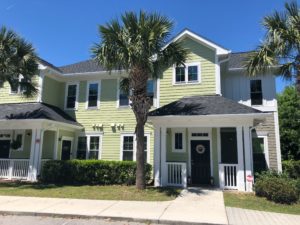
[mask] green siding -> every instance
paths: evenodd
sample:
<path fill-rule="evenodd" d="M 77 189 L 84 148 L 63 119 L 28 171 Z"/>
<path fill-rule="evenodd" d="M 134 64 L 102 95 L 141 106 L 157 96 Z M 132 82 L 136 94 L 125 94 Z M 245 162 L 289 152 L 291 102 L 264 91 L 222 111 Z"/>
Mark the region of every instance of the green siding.
<path fill-rule="evenodd" d="M 172 162 L 184 162 L 188 163 L 188 148 L 189 150 L 188 141 L 188 133 L 186 129 L 186 143 L 185 152 L 180 153 L 178 152 L 172 152 L 172 147 L 173 149 L 172 142 L 172 131 L 169 127 L 167 130 L 166 142 L 167 146 L 166 153 L 167 151 L 167 157 L 166 155 L 167 161 Z"/>
<path fill-rule="evenodd" d="M 31 130 L 25 130 L 24 137 L 24 144 L 23 149 L 22 151 L 18 151 L 13 149 L 10 149 L 10 158 L 19 159 L 26 159 L 30 157 L 31 143 L 31 138 L 32 138 L 31 134 L 32 134 Z"/>
<path fill-rule="evenodd" d="M 21 95 L 22 94 L 10 94 L 10 86 L 8 82 L 4 82 L 1 86 L 0 84 L 0 104 L 7 103 L 11 103 L 30 102 L 36 102 L 37 100 L 37 96 L 35 95 L 31 97 L 27 98 L 26 97 Z M 32 82 L 36 85 L 34 86 L 38 87 L 38 82 L 39 78 L 38 76 L 34 76 L 32 79 Z"/>
<path fill-rule="evenodd" d="M 57 81 L 47 76 L 45 76 L 43 82 L 43 88 L 42 101 L 49 104 L 59 107 L 62 109 L 64 108 L 64 100 L 65 92 L 64 94 L 65 87 L 65 83 Z"/>
<path fill-rule="evenodd" d="M 55 146 L 55 132 L 53 131 L 45 131 L 44 134 L 43 142 L 42 155 L 42 159 L 52 159 L 53 157 L 54 150 Z"/>
<path fill-rule="evenodd" d="M 199 44 L 191 39 L 185 39 L 183 42 L 184 47 L 188 48 L 190 51 L 186 63 L 200 62 L 201 72 L 201 83 L 195 84 L 177 85 L 173 85 L 173 67 L 171 67 L 164 72 L 160 81 L 160 106 L 162 106 L 185 96 L 202 95 L 216 94 L 215 75 L 215 51 L 214 51 L 207 47 Z"/>

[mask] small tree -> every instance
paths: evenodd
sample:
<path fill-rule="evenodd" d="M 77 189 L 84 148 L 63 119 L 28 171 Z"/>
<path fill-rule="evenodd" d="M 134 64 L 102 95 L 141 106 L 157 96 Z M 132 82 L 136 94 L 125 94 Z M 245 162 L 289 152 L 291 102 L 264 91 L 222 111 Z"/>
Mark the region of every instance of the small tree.
<path fill-rule="evenodd" d="M 278 100 L 279 121 L 280 127 L 280 134 L 281 146 L 282 158 L 286 160 L 291 159 L 300 160 L 300 97 L 297 93 L 295 87 L 291 86 L 290 87 L 286 87 L 282 94 L 278 94 L 277 98 Z"/>
<path fill-rule="evenodd" d="M 37 58 L 35 51 L 31 44 L 27 42 L 13 31 L 6 28 L 3 25 L 0 29 L 0 82 L 2 83 L 8 81 L 11 87 L 15 89 L 20 87 L 23 90 L 22 93 L 24 96 L 29 97 L 37 93 L 37 89 L 34 84 L 31 80 L 32 77 L 37 74 L 38 69 Z M 23 76 L 22 80 L 19 79 L 19 76 Z"/>
<path fill-rule="evenodd" d="M 285 79 L 291 80 L 291 79 L 295 80 L 298 93 L 300 93 L 300 11 L 296 1 L 293 1 L 289 3 L 285 3 L 285 12 L 280 12 L 276 11 L 271 15 L 264 17 L 263 21 L 263 25 L 266 30 L 266 34 L 263 43 L 257 47 L 256 51 L 251 53 L 246 66 L 250 75 L 254 75 L 260 73 L 264 73 L 271 68 L 278 65 L 279 72 L 283 77 Z"/>
<path fill-rule="evenodd" d="M 167 17 L 154 13 L 146 13 L 142 11 L 138 14 L 131 12 L 127 12 L 121 16 L 121 23 L 117 20 L 113 20 L 105 25 L 99 27 L 99 31 L 101 38 L 100 43 L 94 46 L 92 50 L 98 62 L 110 71 L 114 69 L 122 69 L 128 71 L 128 79 L 123 81 L 123 87 L 125 83 L 130 93 L 131 104 L 136 120 L 136 128 L 135 130 L 137 142 L 137 147 L 136 158 L 137 164 L 136 185 L 138 189 L 145 189 L 144 134 L 144 126 L 147 120 L 147 116 L 151 105 L 150 100 L 147 96 L 146 91 L 147 80 L 150 78 L 157 78 L 163 69 L 174 64 L 184 64 L 187 53 L 185 49 L 178 42 L 172 42 L 166 46 L 173 24 Z"/>

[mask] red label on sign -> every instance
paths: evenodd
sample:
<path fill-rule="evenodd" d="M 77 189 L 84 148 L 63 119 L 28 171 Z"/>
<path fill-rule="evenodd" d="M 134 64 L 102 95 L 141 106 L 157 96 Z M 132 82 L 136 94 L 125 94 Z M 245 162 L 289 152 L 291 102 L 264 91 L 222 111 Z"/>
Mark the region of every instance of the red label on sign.
<path fill-rule="evenodd" d="M 248 182 L 252 182 L 254 180 L 253 176 L 249 175 L 246 177 L 246 179 Z"/>

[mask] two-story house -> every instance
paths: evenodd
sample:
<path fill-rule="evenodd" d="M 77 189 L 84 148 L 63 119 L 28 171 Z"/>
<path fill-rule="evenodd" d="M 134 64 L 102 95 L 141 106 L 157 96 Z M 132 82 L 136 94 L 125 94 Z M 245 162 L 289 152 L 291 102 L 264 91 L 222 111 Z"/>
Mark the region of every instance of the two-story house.
<path fill-rule="evenodd" d="M 183 30 L 171 41 L 179 41 L 190 50 L 185 67 L 171 67 L 164 71 L 159 79 L 147 81 L 148 94 L 154 101 L 145 129 L 145 143 L 146 161 L 154 166 L 153 174 L 155 186 L 179 186 L 213 184 L 217 187 L 251 191 L 251 177 L 255 171 L 267 167 L 281 171 L 281 162 L 275 80 L 273 74 L 248 78 L 242 64 L 248 53 L 233 53 L 219 45 L 188 30 Z M 35 181 L 40 172 L 43 161 L 51 159 L 65 160 L 74 159 L 135 160 L 136 143 L 135 134 L 135 120 L 128 97 L 119 87 L 120 81 L 127 74 L 123 71 L 108 72 L 94 61 L 90 60 L 60 67 L 55 66 L 41 59 L 39 63 L 39 73 L 35 78 L 40 93 L 33 98 L 27 99 L 20 95 L 22 90 L 11 88 L 8 83 L 3 83 L 0 88 L 0 177 L 8 179 L 24 179 Z M 19 143 L 16 148 L 13 142 Z"/>

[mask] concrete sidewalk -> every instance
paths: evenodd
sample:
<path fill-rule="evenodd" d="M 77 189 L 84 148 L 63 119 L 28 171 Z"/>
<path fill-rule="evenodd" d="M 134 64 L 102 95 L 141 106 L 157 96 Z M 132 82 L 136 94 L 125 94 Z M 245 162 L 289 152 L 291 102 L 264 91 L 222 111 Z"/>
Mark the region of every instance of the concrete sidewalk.
<path fill-rule="evenodd" d="M 230 225 L 299 225 L 300 223 L 300 216 L 298 215 L 284 214 L 280 213 L 276 213 L 261 211 L 245 209 L 230 207 L 226 207 L 227 214 L 229 222 Z"/>
<path fill-rule="evenodd" d="M 189 188 L 188 190 L 184 190 L 178 198 L 172 201 L 159 202 L 125 201 L 88 200 L 72 199 L 46 198 L 27 197 L 5 196 L 0 196 L 0 213 L 5 214 L 34 215 L 42 215 L 68 217 L 110 218 L 118 220 L 140 221 L 147 222 L 171 224 L 228 224 L 223 198 L 223 194 L 221 191 L 196 188 Z"/>

